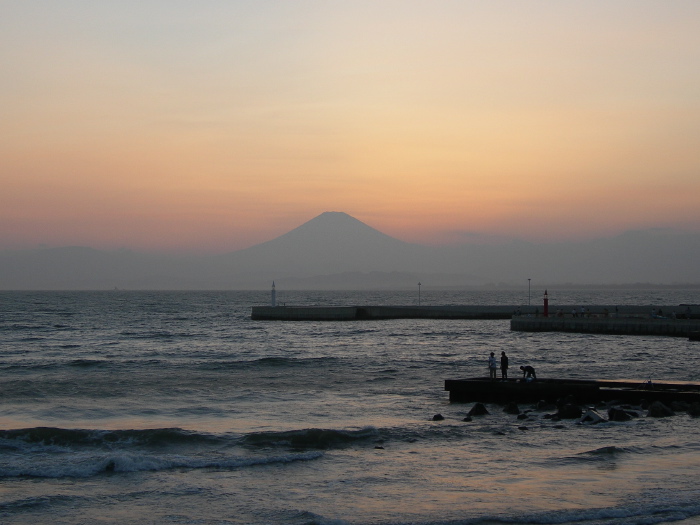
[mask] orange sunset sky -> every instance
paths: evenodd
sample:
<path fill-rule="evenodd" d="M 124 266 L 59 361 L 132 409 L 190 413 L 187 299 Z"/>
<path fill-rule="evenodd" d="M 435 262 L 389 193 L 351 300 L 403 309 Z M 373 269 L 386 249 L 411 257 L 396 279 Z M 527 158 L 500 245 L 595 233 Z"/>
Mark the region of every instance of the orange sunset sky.
<path fill-rule="evenodd" d="M 122 0 L 117 2 L 0 0 L 0 249 L 74 245 L 154 251 L 212 253 L 231 251 L 269 240 L 326 211 L 344 211 L 383 232 L 406 241 L 430 244 L 519 239 L 539 242 L 612 236 L 631 229 L 664 228 L 700 231 L 700 2 L 694 1 L 373 1 L 242 1 Z"/>

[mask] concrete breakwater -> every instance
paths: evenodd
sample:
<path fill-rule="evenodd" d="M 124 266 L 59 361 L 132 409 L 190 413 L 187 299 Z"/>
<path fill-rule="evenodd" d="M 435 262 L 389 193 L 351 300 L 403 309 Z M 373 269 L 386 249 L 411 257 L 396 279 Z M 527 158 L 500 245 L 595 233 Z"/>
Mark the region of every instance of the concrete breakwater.
<path fill-rule="evenodd" d="M 553 402 L 571 395 L 580 403 L 618 400 L 628 402 L 638 402 L 643 399 L 650 401 L 658 400 L 667 403 L 678 401 L 690 403 L 700 402 L 700 383 L 679 381 L 675 382 L 656 382 L 637 380 L 540 379 L 530 382 L 514 379 L 493 381 L 483 377 L 456 380 L 445 380 L 445 390 L 449 392 L 451 402 L 532 402 L 542 400 Z"/>
<path fill-rule="evenodd" d="M 465 306 L 330 306 L 326 307 L 314 306 L 252 306 L 251 320 L 316 321 L 388 320 L 393 319 L 509 319 L 518 311 L 535 313 L 536 307 L 523 307 L 503 305 L 469 305 Z"/>
<path fill-rule="evenodd" d="M 673 319 L 630 317 L 535 317 L 520 316 L 511 318 L 511 330 L 531 332 L 567 332 L 628 335 L 659 335 L 685 337 L 691 338 L 695 334 L 700 333 L 700 320 L 694 319 Z"/>
<path fill-rule="evenodd" d="M 284 306 L 253 306 L 251 316 L 253 320 L 316 321 L 386 320 L 395 319 L 508 319 L 515 318 L 524 320 L 535 319 L 574 319 L 578 320 L 599 319 L 622 319 L 631 318 L 636 320 L 648 318 L 652 312 L 679 312 L 678 317 L 690 316 L 700 322 L 700 307 L 696 306 L 688 313 L 685 306 L 647 306 L 626 305 L 622 306 L 608 305 L 591 305 L 581 310 L 581 306 L 557 306 L 555 311 L 550 308 L 548 318 L 543 317 L 543 305 L 497 305 L 389 306 Z M 537 324 L 526 324 L 522 326 L 531 326 L 536 329 Z M 562 317 L 556 317 L 557 312 L 561 312 Z"/>

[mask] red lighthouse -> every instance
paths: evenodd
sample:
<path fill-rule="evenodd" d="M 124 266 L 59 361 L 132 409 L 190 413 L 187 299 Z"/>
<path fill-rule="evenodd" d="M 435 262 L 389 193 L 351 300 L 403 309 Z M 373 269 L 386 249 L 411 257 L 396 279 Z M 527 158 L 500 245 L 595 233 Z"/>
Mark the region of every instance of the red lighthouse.
<path fill-rule="evenodd" d="M 543 315 L 544 317 L 548 317 L 548 294 L 546 289 L 544 293 L 544 298 Z"/>

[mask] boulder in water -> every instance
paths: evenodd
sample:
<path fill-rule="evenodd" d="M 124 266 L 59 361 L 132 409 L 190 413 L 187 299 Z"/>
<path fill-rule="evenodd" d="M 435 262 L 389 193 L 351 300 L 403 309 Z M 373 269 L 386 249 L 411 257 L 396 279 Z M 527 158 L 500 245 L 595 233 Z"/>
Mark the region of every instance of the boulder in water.
<path fill-rule="evenodd" d="M 673 401 L 670 406 L 671 409 L 675 412 L 687 412 L 689 408 L 690 404 L 686 402 L 680 401 Z"/>
<path fill-rule="evenodd" d="M 471 416 L 475 416 L 488 415 L 489 413 L 485 406 L 481 403 L 476 403 L 469 412 L 468 415 Z"/>
<path fill-rule="evenodd" d="M 510 414 L 516 415 L 520 414 L 520 411 L 516 403 L 512 402 L 507 404 L 506 404 L 503 410 L 503 412 Z"/>
<path fill-rule="evenodd" d="M 546 411 L 550 411 L 556 409 L 556 406 L 552 403 L 543 400 L 539 400 L 536 406 L 537 410 Z"/>
<path fill-rule="evenodd" d="M 445 419 L 441 414 L 435 414 L 432 419 L 434 421 L 441 421 Z"/>
<path fill-rule="evenodd" d="M 632 418 L 631 414 L 621 408 L 611 407 L 608 411 L 608 415 L 609 421 L 616 421 L 618 422 L 631 420 Z"/>
<path fill-rule="evenodd" d="M 691 404 L 690 404 L 687 411 L 688 415 L 692 416 L 693 417 L 700 417 L 700 402 L 695 402 Z"/>
<path fill-rule="evenodd" d="M 659 401 L 655 401 L 649 405 L 647 416 L 650 417 L 667 417 L 675 415 L 672 409 L 665 405 Z"/>
<path fill-rule="evenodd" d="M 579 406 L 572 404 L 568 403 L 561 406 L 558 411 L 557 416 L 561 419 L 578 419 L 582 417 L 582 410 Z"/>
<path fill-rule="evenodd" d="M 568 405 L 575 405 L 576 401 L 575 397 L 571 394 L 568 395 L 562 398 L 557 399 L 556 406 L 560 409 L 565 406 Z"/>
<path fill-rule="evenodd" d="M 596 424 L 606 422 L 606 420 L 596 411 L 591 409 L 581 416 L 580 423 L 587 424 Z"/>

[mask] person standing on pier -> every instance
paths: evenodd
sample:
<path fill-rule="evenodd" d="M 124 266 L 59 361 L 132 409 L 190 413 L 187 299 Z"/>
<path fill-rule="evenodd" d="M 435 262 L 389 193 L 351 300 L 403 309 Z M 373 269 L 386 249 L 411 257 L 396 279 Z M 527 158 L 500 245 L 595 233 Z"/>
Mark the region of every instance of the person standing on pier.
<path fill-rule="evenodd" d="M 507 372 L 509 363 L 508 358 L 505 352 L 503 351 L 502 350 L 500 359 L 501 363 L 501 371 L 502 379 L 507 379 Z"/>
<path fill-rule="evenodd" d="M 495 380 L 496 378 L 497 362 L 495 356 L 495 355 L 492 351 L 488 360 L 490 379 Z"/>

